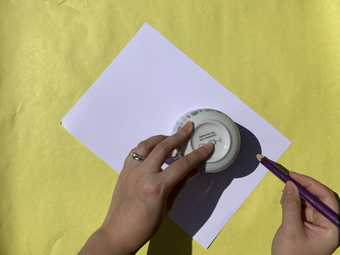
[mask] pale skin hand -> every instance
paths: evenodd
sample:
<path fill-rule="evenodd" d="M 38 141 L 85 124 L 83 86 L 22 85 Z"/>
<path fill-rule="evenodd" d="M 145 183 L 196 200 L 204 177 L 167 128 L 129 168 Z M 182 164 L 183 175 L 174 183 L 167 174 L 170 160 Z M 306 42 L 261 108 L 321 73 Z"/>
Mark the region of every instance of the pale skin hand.
<path fill-rule="evenodd" d="M 103 224 L 90 238 L 80 252 L 81 255 L 99 254 L 104 255 L 119 255 L 134 254 L 144 243 L 148 241 L 157 230 L 165 214 L 168 203 L 169 197 L 176 186 L 188 177 L 190 173 L 194 170 L 210 156 L 213 150 L 213 145 L 209 144 L 201 147 L 188 155 L 179 159 L 169 166 L 166 170 L 162 171 L 161 167 L 167 158 L 173 150 L 186 142 L 190 137 L 193 127 L 190 121 L 180 130 L 176 134 L 169 137 L 163 136 L 154 136 L 142 142 L 134 149 L 131 152 L 135 152 L 146 157 L 145 161 L 137 161 L 132 158 L 130 153 L 125 162 L 117 183 L 109 210 Z"/>
<path fill-rule="evenodd" d="M 287 182 L 283 192 L 281 201 L 283 218 L 282 223 L 275 236 L 272 245 L 272 255 L 330 255 L 336 250 L 339 245 L 339 229 L 332 223 L 322 215 L 315 210 L 311 205 L 301 200 L 297 189 L 293 182 Z M 291 177 L 300 183 L 308 190 L 315 195 L 323 202 L 339 214 L 339 204 L 338 199 L 334 193 L 328 188 L 310 177 L 295 173 L 290 173 Z"/>
<path fill-rule="evenodd" d="M 213 149 L 212 145 L 204 147 L 177 161 L 165 171 L 161 173 L 161 166 L 172 150 L 178 147 L 189 139 L 193 127 L 188 125 L 177 134 L 168 138 L 164 136 L 155 136 L 143 142 L 132 151 L 148 157 L 144 162 L 138 162 L 129 157 L 126 160 L 114 193 L 109 211 L 103 224 L 90 238 L 80 252 L 81 255 L 87 254 L 118 255 L 132 254 L 147 241 L 156 231 L 165 213 L 170 194 L 176 185 L 182 181 L 201 163 L 208 158 Z M 325 218 L 317 212 L 309 205 L 301 202 L 296 187 L 289 181 L 285 187 L 281 202 L 283 209 L 283 221 L 273 240 L 272 255 L 284 255 L 288 254 L 305 255 L 329 255 L 339 246 L 339 230 Z M 339 207 L 338 200 L 333 192 L 323 185 L 309 177 L 293 173 L 290 175 L 339 214 Z"/>

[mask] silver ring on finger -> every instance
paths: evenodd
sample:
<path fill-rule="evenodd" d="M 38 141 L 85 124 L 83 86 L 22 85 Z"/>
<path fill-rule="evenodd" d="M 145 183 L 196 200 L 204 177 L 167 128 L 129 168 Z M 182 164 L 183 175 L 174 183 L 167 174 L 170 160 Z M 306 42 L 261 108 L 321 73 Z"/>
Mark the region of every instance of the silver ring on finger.
<path fill-rule="evenodd" d="M 144 161 L 145 160 L 145 156 L 143 156 L 135 152 L 134 151 L 131 155 L 134 160 L 139 161 Z"/>

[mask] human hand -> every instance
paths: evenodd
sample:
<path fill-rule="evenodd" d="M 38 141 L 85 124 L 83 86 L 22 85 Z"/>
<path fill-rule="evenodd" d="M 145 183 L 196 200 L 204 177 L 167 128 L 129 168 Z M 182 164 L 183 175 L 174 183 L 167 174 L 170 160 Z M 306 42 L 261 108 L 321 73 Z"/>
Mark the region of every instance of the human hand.
<path fill-rule="evenodd" d="M 106 253 L 101 249 L 101 254 L 132 254 L 138 250 L 144 243 L 148 241 L 158 228 L 165 214 L 169 197 L 175 186 L 184 180 L 192 170 L 196 169 L 200 164 L 208 158 L 213 150 L 213 144 L 208 144 L 203 146 L 184 157 L 180 158 L 163 171 L 161 167 L 174 149 L 179 147 L 189 140 L 194 126 L 189 122 L 175 134 L 169 137 L 163 136 L 154 136 L 140 143 L 136 148 L 131 151 L 126 160 L 114 191 L 111 204 L 103 225 L 100 228 L 89 240 L 83 249 L 81 254 L 96 254 L 101 247 L 105 246 Z M 134 152 L 144 156 L 145 160 L 141 161 L 137 161 L 130 156 Z M 100 241 L 104 245 L 99 245 Z"/>
<path fill-rule="evenodd" d="M 338 227 L 313 208 L 310 204 L 300 199 L 299 192 L 297 188 L 293 182 L 290 181 L 286 183 L 281 200 L 282 210 L 282 223 L 275 236 L 272 245 L 272 255 L 330 255 L 336 250 L 339 245 L 339 240 L 340 236 Z M 295 173 L 290 173 L 291 177 L 298 182 L 332 209 L 339 214 L 339 201 L 336 195 L 329 188 L 308 176 Z"/>

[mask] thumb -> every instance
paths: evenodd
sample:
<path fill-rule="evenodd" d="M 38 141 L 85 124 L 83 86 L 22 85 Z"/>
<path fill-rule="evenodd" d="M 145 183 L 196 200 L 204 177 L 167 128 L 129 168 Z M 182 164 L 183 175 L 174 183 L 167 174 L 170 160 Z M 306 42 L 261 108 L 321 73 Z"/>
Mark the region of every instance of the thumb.
<path fill-rule="evenodd" d="M 288 181 L 285 186 L 281 200 L 282 208 L 282 218 L 283 216 L 282 223 L 284 229 L 295 231 L 302 231 L 303 229 L 303 225 L 301 213 L 302 209 L 301 206 L 301 202 L 298 189 L 297 188 L 293 182 L 289 181 Z"/>

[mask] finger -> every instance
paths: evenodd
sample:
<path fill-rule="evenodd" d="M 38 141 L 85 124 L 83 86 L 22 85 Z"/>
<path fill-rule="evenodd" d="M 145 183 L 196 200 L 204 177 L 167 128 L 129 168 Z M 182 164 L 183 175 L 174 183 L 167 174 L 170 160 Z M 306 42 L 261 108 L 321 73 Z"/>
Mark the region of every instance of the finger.
<path fill-rule="evenodd" d="M 300 201 L 305 205 L 302 207 L 303 213 L 302 212 L 303 219 L 304 221 L 314 225 L 315 226 L 320 227 L 331 226 L 332 224 L 309 203 L 303 200 Z"/>
<path fill-rule="evenodd" d="M 303 187 L 316 196 L 323 202 L 326 204 L 336 212 L 339 213 L 339 206 L 337 198 L 334 192 L 326 186 L 323 184 L 308 176 L 292 172 L 291 171 L 290 175 L 293 179 L 300 183 Z"/>
<path fill-rule="evenodd" d="M 213 150 L 214 146 L 213 144 L 205 144 L 205 145 L 185 156 L 181 158 L 175 162 L 162 173 L 164 176 L 166 187 L 170 190 L 177 184 L 183 180 L 192 170 L 197 169 L 198 166 L 210 156 Z"/>
<path fill-rule="evenodd" d="M 139 153 L 144 156 L 147 157 L 150 152 L 152 151 L 155 146 L 167 138 L 167 136 L 161 135 L 155 135 L 157 136 L 153 136 L 139 143 L 136 148 L 136 152 Z"/>
<path fill-rule="evenodd" d="M 282 200 L 282 227 L 288 231 L 292 233 L 302 233 L 303 229 L 303 224 L 301 214 L 301 201 L 300 199 L 298 190 L 294 183 L 290 181 L 288 181 L 285 186 L 282 197 L 281 202 Z"/>
<path fill-rule="evenodd" d="M 290 173 L 291 177 L 298 182 L 303 186 L 310 192 L 320 199 L 321 201 L 327 205 L 337 213 L 339 213 L 339 203 L 335 193 L 326 186 L 323 184 L 308 176 L 296 173 Z M 332 223 L 325 217 L 316 210 L 315 209 L 311 209 L 313 212 L 313 222 L 311 222 L 315 225 L 321 226 L 334 227 Z"/>
<path fill-rule="evenodd" d="M 179 147 L 185 143 L 190 137 L 191 133 L 193 129 L 193 125 L 192 122 L 189 122 L 175 134 L 167 138 L 160 143 L 156 146 L 154 148 L 147 159 L 146 158 L 145 163 L 149 165 L 151 169 L 159 169 L 163 164 L 170 154 L 174 149 Z"/>
<path fill-rule="evenodd" d="M 133 152 L 137 153 L 146 158 L 157 144 L 158 144 L 167 138 L 167 136 L 161 135 L 155 135 L 157 136 L 153 136 L 139 143 L 135 148 L 131 150 L 128 156 L 125 161 L 127 165 L 134 166 L 140 165 L 139 164 L 143 161 L 138 161 L 132 158 L 131 155 Z"/>
<path fill-rule="evenodd" d="M 305 202 L 304 215 L 306 221 L 312 223 L 314 223 L 315 225 L 316 220 L 317 220 L 315 216 L 316 215 L 315 212 L 314 208 L 309 204 L 310 203 Z"/>

